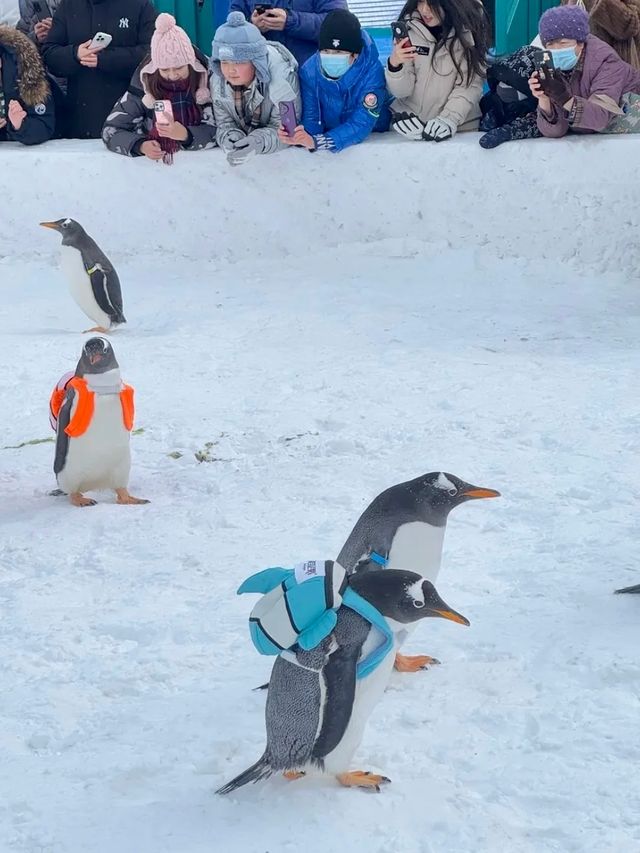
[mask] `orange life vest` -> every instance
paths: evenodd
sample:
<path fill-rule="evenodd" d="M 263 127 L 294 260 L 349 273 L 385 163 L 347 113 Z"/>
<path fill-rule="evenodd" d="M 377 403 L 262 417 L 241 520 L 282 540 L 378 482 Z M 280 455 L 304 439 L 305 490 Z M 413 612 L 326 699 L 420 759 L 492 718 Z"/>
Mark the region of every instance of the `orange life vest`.
<path fill-rule="evenodd" d="M 57 420 L 60 409 L 64 401 L 67 387 L 72 387 L 78 395 L 77 406 L 69 423 L 65 429 L 65 433 L 70 437 L 76 438 L 85 433 L 92 420 L 95 407 L 95 392 L 90 390 L 85 379 L 78 377 L 74 377 L 61 388 L 57 386 L 52 393 L 50 400 L 50 409 L 53 416 Z M 131 431 L 133 427 L 135 409 L 134 408 L 134 390 L 131 386 L 124 384 L 119 394 L 122 408 L 123 422 L 126 430 Z"/>

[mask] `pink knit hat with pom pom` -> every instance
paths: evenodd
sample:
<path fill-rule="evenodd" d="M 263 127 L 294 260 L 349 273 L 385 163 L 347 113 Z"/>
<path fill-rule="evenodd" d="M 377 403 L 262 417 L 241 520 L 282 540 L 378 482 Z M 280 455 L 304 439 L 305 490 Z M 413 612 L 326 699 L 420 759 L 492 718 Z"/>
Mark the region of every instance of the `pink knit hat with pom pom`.
<path fill-rule="evenodd" d="M 175 18 L 167 13 L 162 13 L 157 16 L 155 23 L 155 31 L 151 40 L 151 60 L 141 71 L 141 79 L 145 93 L 143 102 L 149 109 L 153 107 L 154 99 L 148 91 L 145 78 L 158 70 L 181 67 L 189 64 L 200 76 L 194 100 L 199 104 L 207 103 L 210 99 L 207 70 L 197 58 L 192 44 L 187 34 L 181 27 L 177 26 Z"/>

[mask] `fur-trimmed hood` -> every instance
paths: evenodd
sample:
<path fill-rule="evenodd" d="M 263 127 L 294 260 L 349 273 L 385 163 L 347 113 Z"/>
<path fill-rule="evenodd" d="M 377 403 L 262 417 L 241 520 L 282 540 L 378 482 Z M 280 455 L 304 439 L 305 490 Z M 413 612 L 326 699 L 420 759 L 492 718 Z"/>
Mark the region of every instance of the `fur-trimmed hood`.
<path fill-rule="evenodd" d="M 0 46 L 14 55 L 17 66 L 17 85 L 20 98 L 25 105 L 33 107 L 38 104 L 46 102 L 50 96 L 51 92 L 41 57 L 38 50 L 28 37 L 10 27 L 0 26 Z"/>

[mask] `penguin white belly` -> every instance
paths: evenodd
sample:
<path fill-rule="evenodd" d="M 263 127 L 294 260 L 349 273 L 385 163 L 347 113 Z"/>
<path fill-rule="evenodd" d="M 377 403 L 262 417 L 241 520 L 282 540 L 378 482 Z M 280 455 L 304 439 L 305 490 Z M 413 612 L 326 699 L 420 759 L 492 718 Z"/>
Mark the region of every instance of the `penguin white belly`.
<path fill-rule="evenodd" d="M 96 395 L 94 413 L 90 424 L 85 433 L 76 438 L 70 438 L 64 467 L 56 477 L 60 488 L 68 494 L 98 489 L 111 489 L 128 488 L 131 461 L 130 452 L 130 434 L 124 427 L 121 400 L 118 394 Z M 75 400 L 72 415 L 77 405 Z"/>
<path fill-rule="evenodd" d="M 444 538 L 446 526 L 439 527 L 419 521 L 404 524 L 399 527 L 394 537 L 388 559 L 387 568 L 400 569 L 416 572 L 435 585 L 441 565 Z"/>
<path fill-rule="evenodd" d="M 67 279 L 71 295 L 83 312 L 98 325 L 108 330 L 111 326 L 111 319 L 99 306 L 94 297 L 90 279 L 85 269 L 81 253 L 73 247 L 62 245 L 61 262 L 61 267 Z"/>
<path fill-rule="evenodd" d="M 334 749 L 324 759 L 325 773 L 336 775 L 352 769 L 351 764 L 355 752 L 361 743 L 366 725 L 375 707 L 381 698 L 389 682 L 395 658 L 395 649 L 392 649 L 375 670 L 365 678 L 357 681 L 351 717 L 341 740 Z M 363 646 L 361 658 L 365 657 L 380 644 L 382 638 L 378 629 L 372 628 Z"/>

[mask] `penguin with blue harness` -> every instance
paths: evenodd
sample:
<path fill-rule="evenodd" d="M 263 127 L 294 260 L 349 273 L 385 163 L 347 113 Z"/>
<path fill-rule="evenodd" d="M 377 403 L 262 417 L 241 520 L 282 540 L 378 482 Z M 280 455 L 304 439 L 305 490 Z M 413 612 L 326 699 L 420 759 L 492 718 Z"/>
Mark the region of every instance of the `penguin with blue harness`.
<path fill-rule="evenodd" d="M 277 655 L 270 679 L 265 713 L 267 736 L 266 751 L 256 763 L 217 791 L 224 795 L 248 783 L 260 781 L 279 771 L 291 780 L 312 772 L 334 775 L 343 786 L 380 791 L 380 785 L 390 781 L 387 777 L 350 768 L 352 758 L 361 741 L 368 718 L 387 687 L 397 648 L 408 626 L 423 618 L 440 617 L 469 626 L 468 620 L 449 607 L 439 596 L 431 582 L 414 572 L 397 569 L 370 572 L 365 564 L 350 576 L 338 562 L 319 560 L 300 564 L 293 569 L 270 568 L 247 579 L 237 593 L 260 593 L 262 597 L 250 615 L 250 633 L 256 649 L 262 654 Z"/>

